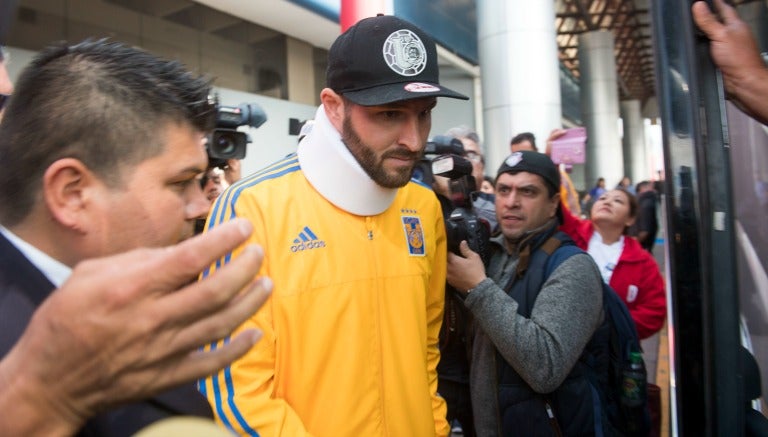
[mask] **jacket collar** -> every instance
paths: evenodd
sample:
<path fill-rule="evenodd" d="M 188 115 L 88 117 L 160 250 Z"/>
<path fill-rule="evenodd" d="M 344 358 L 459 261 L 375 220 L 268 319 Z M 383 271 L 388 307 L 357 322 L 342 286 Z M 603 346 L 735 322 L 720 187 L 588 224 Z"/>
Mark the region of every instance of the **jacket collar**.
<path fill-rule="evenodd" d="M 557 231 L 559 224 L 556 218 L 553 218 L 540 227 L 526 232 L 518 239 L 511 244 L 512 250 L 508 251 L 504 235 L 500 233 L 489 240 L 499 246 L 510 254 L 518 254 L 527 247 L 533 250 L 545 242 L 549 237 L 554 235 Z"/>

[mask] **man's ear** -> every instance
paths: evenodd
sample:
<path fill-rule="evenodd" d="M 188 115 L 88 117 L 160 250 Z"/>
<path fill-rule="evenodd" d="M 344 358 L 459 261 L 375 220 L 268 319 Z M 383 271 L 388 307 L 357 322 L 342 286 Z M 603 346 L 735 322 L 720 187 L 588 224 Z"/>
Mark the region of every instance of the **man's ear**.
<path fill-rule="evenodd" d="M 556 217 L 557 213 L 557 210 L 561 200 L 559 191 L 558 190 L 550 199 L 550 203 L 549 207 L 551 208 L 551 213 L 549 216 L 550 218 L 555 217 Z"/>
<path fill-rule="evenodd" d="M 80 231 L 87 229 L 87 207 L 97 181 L 94 174 L 79 160 L 72 158 L 63 158 L 52 163 L 46 170 L 43 176 L 42 197 L 52 217 L 64 227 Z"/>
<path fill-rule="evenodd" d="M 321 102 L 325 109 L 326 115 L 333 126 L 340 132 L 343 130 L 343 124 L 345 109 L 344 99 L 330 88 L 324 88 L 320 93 Z"/>

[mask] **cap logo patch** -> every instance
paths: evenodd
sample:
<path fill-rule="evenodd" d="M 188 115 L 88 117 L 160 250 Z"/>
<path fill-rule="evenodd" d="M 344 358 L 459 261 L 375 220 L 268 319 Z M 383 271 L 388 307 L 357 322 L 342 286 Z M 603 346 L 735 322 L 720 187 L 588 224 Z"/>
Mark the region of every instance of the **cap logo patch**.
<path fill-rule="evenodd" d="M 506 160 L 505 162 L 509 167 L 513 167 L 520 163 L 523 159 L 522 153 L 520 152 L 515 152 L 509 156 Z"/>
<path fill-rule="evenodd" d="M 438 87 L 425 83 L 414 82 L 403 86 L 406 91 L 417 93 L 422 93 L 437 92 L 441 90 Z"/>
<path fill-rule="evenodd" d="M 401 29 L 390 34 L 385 41 L 382 49 L 385 62 L 393 71 L 403 76 L 415 76 L 422 72 L 426 66 L 427 59 L 425 46 L 417 35 L 412 31 L 405 29 Z"/>

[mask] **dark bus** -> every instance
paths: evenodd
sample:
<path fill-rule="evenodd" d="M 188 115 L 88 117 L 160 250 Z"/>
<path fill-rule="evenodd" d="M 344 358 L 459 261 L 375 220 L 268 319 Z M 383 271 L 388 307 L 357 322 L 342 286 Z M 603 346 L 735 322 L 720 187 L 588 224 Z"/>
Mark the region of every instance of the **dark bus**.
<path fill-rule="evenodd" d="M 707 39 L 692 22 L 690 0 L 652 0 L 651 5 L 658 101 L 663 135 L 665 174 L 664 198 L 666 247 L 665 257 L 668 286 L 669 399 L 669 435 L 704 436 L 754 435 L 755 426 L 768 428 L 765 417 L 756 410 L 766 412 L 764 396 L 768 391 L 768 157 L 768 128 L 748 117 L 724 98 L 722 78 L 711 61 Z M 750 5 L 752 28 L 765 59 L 768 19 L 765 0 Z M 752 367 L 751 355 L 756 359 L 757 368 Z"/>

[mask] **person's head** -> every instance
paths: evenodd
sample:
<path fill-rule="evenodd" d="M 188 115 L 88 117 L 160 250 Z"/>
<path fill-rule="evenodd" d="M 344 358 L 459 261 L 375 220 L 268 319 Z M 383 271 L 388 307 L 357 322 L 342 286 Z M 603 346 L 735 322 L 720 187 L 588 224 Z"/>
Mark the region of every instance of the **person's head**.
<path fill-rule="evenodd" d="M 7 59 L 7 54 L 4 47 L 0 46 L 0 120 L 2 120 L 3 115 L 6 104 L 8 103 L 14 90 L 13 84 L 9 76 L 6 65 Z"/>
<path fill-rule="evenodd" d="M 543 226 L 560 215 L 559 204 L 559 197 L 560 175 L 558 169 L 547 155 L 531 151 L 514 152 L 503 162 L 498 171 L 495 183 L 495 203 L 498 222 L 503 235 L 509 241 L 516 241 L 527 232 L 532 231 Z"/>
<path fill-rule="evenodd" d="M 631 181 L 629 177 L 628 176 L 624 176 L 620 181 L 618 185 L 620 187 L 627 189 L 631 186 Z"/>
<path fill-rule="evenodd" d="M 475 180 L 476 188 L 478 191 L 482 184 L 484 173 L 485 173 L 484 158 L 481 147 L 481 142 L 478 134 L 473 130 L 465 126 L 460 126 L 449 129 L 445 135 L 461 140 L 465 153 L 465 158 L 469 160 L 472 164 L 472 174 Z"/>
<path fill-rule="evenodd" d="M 637 213 L 638 205 L 636 197 L 623 188 L 616 188 L 600 195 L 595 201 L 590 212 L 590 219 L 595 225 L 595 229 L 599 232 L 606 229 L 622 229 L 622 233 L 626 234 L 629 228 L 635 221 Z"/>
<path fill-rule="evenodd" d="M 36 236 L 43 239 L 46 233 L 59 236 L 58 244 L 68 246 L 69 251 L 61 261 L 70 264 L 85 258 L 110 254 L 141 246 L 159 246 L 174 243 L 192 234 L 193 220 L 208 207 L 197 179 L 206 168 L 205 133 L 213 128 L 216 116 L 215 103 L 209 99 L 210 81 L 191 74 L 178 62 L 162 60 L 146 52 L 114 42 L 88 40 L 72 46 L 60 45 L 46 49 L 23 71 L 17 83 L 17 89 L 0 125 L 0 161 L 5 166 L 0 175 L 0 224 L 23 231 L 36 226 Z"/>
<path fill-rule="evenodd" d="M 337 38 L 329 50 L 326 78 L 327 86 L 320 94 L 329 122 L 341 133 L 342 140 L 369 177 L 382 187 L 389 188 L 401 187 L 408 182 L 423 152 L 431 126 L 431 111 L 439 96 L 463 99 L 468 98 L 440 85 L 435 43 L 429 36 L 413 24 L 393 16 L 378 16 L 361 20 Z"/>
<path fill-rule="evenodd" d="M 201 181 L 201 184 L 204 195 L 212 203 L 229 185 L 225 179 L 224 169 L 216 167 L 207 169 Z"/>
<path fill-rule="evenodd" d="M 603 177 L 599 177 L 596 182 L 595 185 L 597 187 L 605 188 L 605 180 Z"/>
<path fill-rule="evenodd" d="M 485 175 L 482 182 L 480 187 L 480 191 L 489 194 L 494 194 L 495 190 L 494 185 L 494 180 L 491 176 Z"/>
<path fill-rule="evenodd" d="M 637 194 L 640 194 L 647 191 L 653 191 L 654 189 L 652 182 L 648 180 L 645 180 L 638 183 L 635 190 Z"/>
<path fill-rule="evenodd" d="M 511 152 L 526 151 L 538 151 L 535 141 L 535 136 L 530 132 L 523 132 L 513 137 L 510 142 L 510 146 Z"/>

